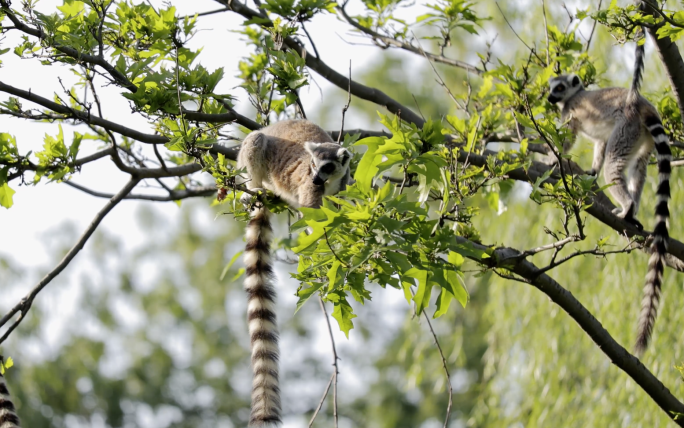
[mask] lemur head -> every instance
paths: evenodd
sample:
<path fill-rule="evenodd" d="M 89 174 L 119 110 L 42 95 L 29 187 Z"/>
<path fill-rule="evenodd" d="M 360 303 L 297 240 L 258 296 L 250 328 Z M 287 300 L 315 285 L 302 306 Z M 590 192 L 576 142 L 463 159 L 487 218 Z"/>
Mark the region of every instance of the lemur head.
<path fill-rule="evenodd" d="M 323 185 L 327 180 L 341 178 L 348 170 L 351 153 L 346 149 L 335 143 L 324 143 L 306 142 L 304 146 L 306 150 L 311 156 L 311 169 L 313 176 L 313 183 L 318 186 Z"/>
<path fill-rule="evenodd" d="M 552 77 L 549 81 L 550 89 L 550 93 L 547 100 L 553 104 L 565 102 L 579 91 L 585 89 L 581 80 L 576 74 L 570 74 L 568 75 L 561 75 L 556 77 Z"/>

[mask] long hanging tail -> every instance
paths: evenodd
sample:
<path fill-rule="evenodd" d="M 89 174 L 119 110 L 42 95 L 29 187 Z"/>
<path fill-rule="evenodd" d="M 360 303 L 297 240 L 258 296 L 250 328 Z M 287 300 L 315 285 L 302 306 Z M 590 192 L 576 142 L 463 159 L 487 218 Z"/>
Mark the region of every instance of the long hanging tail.
<path fill-rule="evenodd" d="M 3 376 L 0 373 L 0 428 L 16 428 L 20 427 L 20 422 L 17 415 Z M 0 361 L 1 363 L 1 356 Z"/>
<path fill-rule="evenodd" d="M 253 375 L 252 406 L 249 426 L 262 428 L 279 426 L 281 422 L 281 410 L 278 374 L 278 332 L 276 323 L 275 304 L 276 293 L 273 284 L 273 271 L 270 255 L 270 245 L 272 241 L 272 231 L 269 211 L 264 207 L 254 208 L 251 220 L 246 229 L 246 247 L 244 257 L 246 276 L 244 285 L 248 296 L 248 317 L 249 333 L 251 338 Z"/>
<path fill-rule="evenodd" d="M 668 200 L 670 196 L 671 151 L 669 145 L 669 140 L 661 121 L 657 116 L 645 117 L 645 123 L 654 140 L 659 174 L 659 180 L 655 213 L 656 217 L 656 223 L 653 233 L 653 239 L 642 303 L 638 324 L 638 329 L 635 353 L 640 356 L 647 347 L 651 337 L 660 299 L 662 280 L 664 268 L 664 260 L 667 250 L 669 236 L 668 231 L 668 221 L 669 215 Z"/>
<path fill-rule="evenodd" d="M 644 67 L 645 51 L 645 43 L 641 42 L 641 40 L 637 40 L 637 43 L 635 55 L 635 60 L 632 83 L 627 96 L 627 106 L 636 106 L 638 100 L 640 95 L 640 89 Z"/>

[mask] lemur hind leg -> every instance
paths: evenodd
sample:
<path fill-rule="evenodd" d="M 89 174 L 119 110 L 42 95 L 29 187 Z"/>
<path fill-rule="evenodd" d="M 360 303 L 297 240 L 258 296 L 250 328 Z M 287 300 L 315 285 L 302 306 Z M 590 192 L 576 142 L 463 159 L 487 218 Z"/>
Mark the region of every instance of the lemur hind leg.
<path fill-rule="evenodd" d="M 606 140 L 596 139 L 592 139 L 594 146 L 594 151 L 593 155 L 592 168 L 588 172 L 589 175 L 596 176 L 600 173 L 603 166 L 606 152 L 607 144 Z"/>
<path fill-rule="evenodd" d="M 613 197 L 622 207 L 614 209 L 614 214 L 626 220 L 635 225 L 638 229 L 642 230 L 643 226 L 635 217 L 636 204 L 634 199 L 627 186 L 625 174 L 628 170 L 638 150 L 641 124 L 637 121 L 630 122 L 626 121 L 616 125 L 608 141 L 605 153 L 606 157 L 605 161 L 604 176 L 607 184 L 612 184 L 608 189 Z"/>
<path fill-rule="evenodd" d="M 641 196 L 643 191 L 647 176 L 647 168 L 650 156 L 650 153 L 639 157 L 635 160 L 628 173 L 628 189 L 631 195 L 635 205 L 634 210 L 634 217 L 638 214 Z"/>

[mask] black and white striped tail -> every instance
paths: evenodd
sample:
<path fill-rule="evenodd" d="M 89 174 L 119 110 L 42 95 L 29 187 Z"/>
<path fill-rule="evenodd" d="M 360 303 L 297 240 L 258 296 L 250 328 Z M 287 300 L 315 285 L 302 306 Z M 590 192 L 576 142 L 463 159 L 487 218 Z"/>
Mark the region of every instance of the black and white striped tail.
<path fill-rule="evenodd" d="M 659 180 L 657 192 L 657 199 L 655 212 L 656 216 L 656 223 L 653 233 L 653 239 L 642 303 L 638 324 L 637 341 L 635 347 L 635 353 L 640 356 L 647 347 L 651 337 L 659 305 L 664 267 L 664 260 L 667 250 L 669 236 L 668 231 L 668 221 L 669 215 L 668 200 L 670 196 L 671 151 L 669 145 L 669 140 L 661 121 L 658 117 L 646 117 L 645 123 L 654 140 L 658 167 Z"/>
<path fill-rule="evenodd" d="M 265 208 L 254 208 L 251 220 L 246 229 L 246 245 L 244 260 L 246 272 L 245 289 L 248 295 L 248 323 L 251 340 L 253 377 L 252 406 L 249 426 L 256 428 L 276 427 L 281 425 L 281 409 L 279 385 L 278 364 L 279 351 L 278 346 L 278 332 L 276 323 L 275 304 L 276 293 L 273 284 L 274 275 L 270 255 L 270 247 L 272 240 L 272 230 L 269 211 Z"/>
<path fill-rule="evenodd" d="M 640 96 L 640 89 L 644 67 L 645 52 L 645 48 L 644 44 L 637 41 L 635 56 L 635 61 L 632 82 L 627 97 L 627 106 L 636 106 L 637 103 Z"/>
<path fill-rule="evenodd" d="M 15 410 L 13 403 L 11 400 L 4 377 L 0 373 L 0 428 L 16 428 L 20 427 L 20 422 Z"/>

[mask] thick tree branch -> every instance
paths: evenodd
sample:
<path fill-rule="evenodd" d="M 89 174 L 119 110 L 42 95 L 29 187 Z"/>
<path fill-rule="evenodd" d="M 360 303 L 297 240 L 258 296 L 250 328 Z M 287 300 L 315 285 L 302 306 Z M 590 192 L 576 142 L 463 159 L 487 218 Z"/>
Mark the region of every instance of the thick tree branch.
<path fill-rule="evenodd" d="M 88 113 L 88 112 L 76 110 L 27 91 L 8 85 L 0 81 L 0 92 L 4 92 L 32 102 L 56 112 L 67 115 L 71 118 L 78 120 L 91 125 L 98 126 L 107 130 L 146 144 L 164 144 L 169 142 L 168 138 L 162 135 L 146 134 L 119 124 Z M 221 153 L 230 159 L 235 160 L 238 148 L 229 148 L 218 144 L 214 144 L 210 147 L 209 151 L 213 153 Z M 224 120 L 234 113 L 225 113 Z M 235 120 L 239 118 L 235 112 Z M 202 115 L 204 113 L 195 113 Z M 165 175 L 158 175 L 161 177 Z"/>
<path fill-rule="evenodd" d="M 72 47 L 62 45 L 58 43 L 54 43 L 51 47 L 53 47 L 57 50 L 81 63 L 86 63 L 99 66 L 106 70 L 116 83 L 125 88 L 131 92 L 136 92 L 138 88 L 113 66 L 105 60 L 103 56 L 99 55 L 96 56 L 80 52 Z M 24 33 L 39 38 L 42 42 L 47 38 L 41 28 L 35 28 L 25 24 L 11 9 L 8 0 L 0 0 L 0 8 L 12 22 L 16 28 Z"/>
<path fill-rule="evenodd" d="M 403 119 L 414 124 L 419 127 L 423 126 L 424 120 L 409 109 L 377 89 L 367 87 L 352 81 L 350 87 L 351 93 L 358 97 L 386 107 L 389 111 L 399 115 Z M 604 194 L 600 192 L 593 198 L 593 205 L 587 208 L 586 212 L 617 231 L 629 237 L 637 235 L 648 237 L 650 233 L 643 231 L 638 231 L 633 225 L 614 215 L 610 211 L 614 206 Z M 284 43 L 289 47 L 299 52 L 301 56 L 306 58 L 306 65 L 320 74 L 338 87 L 346 90 L 350 82 L 348 78 L 333 70 L 313 55 L 308 55 L 305 49 L 294 40 L 288 37 Z M 528 172 L 521 169 L 510 172 L 509 177 L 516 180 L 534 183 L 550 166 L 535 162 Z M 673 257 L 666 257 L 667 265 L 679 271 L 684 271 L 684 244 L 670 238 L 669 245 L 669 252 Z M 232 0 L 229 5 L 227 0 L 215 0 L 248 19 L 263 18 L 258 12 L 252 10 L 237 0 Z M 485 152 L 485 156 L 459 151 L 459 162 L 466 162 L 478 166 L 487 166 L 486 155 L 494 152 Z M 571 167 L 572 172 L 583 172 L 580 167 Z M 684 80 L 684 71 L 682 75 Z"/>
<path fill-rule="evenodd" d="M 346 91 L 350 89 L 352 94 L 362 99 L 370 101 L 385 107 L 391 112 L 401 117 L 401 119 L 414 123 L 421 127 L 424 122 L 422 118 L 410 109 L 390 97 L 380 90 L 363 85 L 349 79 L 331 68 L 318 58 L 306 51 L 305 47 L 289 36 L 284 40 L 284 44 L 289 48 L 297 52 L 306 62 L 306 66 L 315 71 L 333 84 Z M 228 7 L 233 11 L 248 19 L 258 18 L 263 19 L 268 19 L 259 13 L 246 6 L 238 0 L 215 0 L 215 1 Z M 272 22 L 260 24 L 266 26 L 272 26 Z"/>
<path fill-rule="evenodd" d="M 125 198 L 140 181 L 138 178 L 132 178 L 121 190 L 108 201 L 74 245 L 54 269 L 47 274 L 31 291 L 4 316 L 0 320 L 0 328 L 7 324 L 18 312 L 19 316 L 0 339 L 0 344 L 4 342 L 14 329 L 25 319 L 26 315 L 30 309 L 35 298 L 54 278 L 62 272 L 82 249 L 104 218 L 119 202 Z"/>
<path fill-rule="evenodd" d="M 657 31 L 663 24 L 648 27 L 647 30 L 652 37 L 659 55 L 664 65 L 682 116 L 684 119 L 684 61 L 677 45 L 668 37 L 658 38 Z M 658 11 L 653 9 L 650 2 L 643 1 L 644 5 L 643 11 L 644 15 L 651 15 L 658 19 Z"/>
<path fill-rule="evenodd" d="M 613 363 L 634 380 L 666 413 L 672 419 L 680 426 L 684 426 L 684 418 L 675 419 L 675 413 L 684 413 L 684 403 L 680 402 L 639 360 L 618 343 L 593 315 L 567 290 L 551 277 L 541 272 L 539 268 L 530 262 L 521 258 L 522 253 L 512 248 L 497 248 L 490 258 L 479 259 L 471 258 L 491 268 L 503 268 L 520 276 L 528 283 L 541 291 L 575 320 L 578 324 L 591 338 L 603 353 L 607 355 Z M 458 237 L 458 241 L 481 250 L 486 250 L 489 248 L 469 241 L 464 238 Z"/>
<path fill-rule="evenodd" d="M 614 215 L 612 210 L 616 207 L 603 192 L 596 192 L 595 196 L 590 200 L 591 205 L 584 211 L 616 231 L 620 234 L 629 238 L 636 236 L 647 238 L 652 234 L 647 231 L 640 231 L 632 224 Z M 540 162 L 533 162 L 526 172 L 523 168 L 510 171 L 507 175 L 511 179 L 533 183 L 552 167 Z M 668 266 L 678 271 L 684 272 L 684 243 L 671 238 L 668 242 L 668 256 L 666 260 Z M 459 162 L 465 162 L 466 158 L 471 165 L 488 167 L 487 160 L 488 155 L 496 156 L 496 152 L 486 151 L 481 155 L 459 151 Z M 582 173 L 583 171 L 579 166 L 573 163 L 569 163 L 572 173 Z M 546 181 L 551 184 L 555 184 L 557 179 L 550 176 Z"/>

